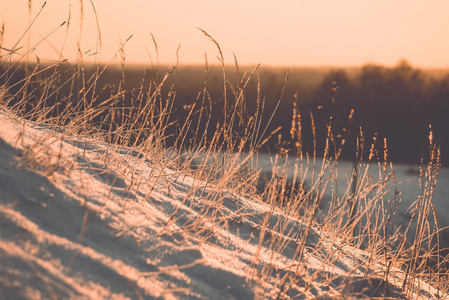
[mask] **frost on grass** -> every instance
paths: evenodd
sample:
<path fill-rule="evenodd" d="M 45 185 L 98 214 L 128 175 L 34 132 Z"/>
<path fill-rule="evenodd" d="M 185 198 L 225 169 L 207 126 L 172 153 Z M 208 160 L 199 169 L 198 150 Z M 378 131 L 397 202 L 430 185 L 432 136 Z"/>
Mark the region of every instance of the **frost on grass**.
<path fill-rule="evenodd" d="M 45 298 L 112 299 L 234 299 L 270 298 L 277 299 L 359 297 L 395 297 L 433 298 L 442 293 L 419 279 L 406 292 L 402 287 L 404 272 L 397 266 L 384 266 L 381 258 L 355 248 L 341 238 L 314 226 L 308 230 L 304 222 L 266 204 L 255 194 L 241 192 L 237 189 L 229 189 L 223 184 L 195 176 L 198 172 L 175 166 L 171 154 L 146 155 L 141 151 L 106 144 L 89 137 L 66 134 L 40 124 L 21 121 L 4 110 L 0 112 L 0 262 L 0 299 L 40 299 Z"/>

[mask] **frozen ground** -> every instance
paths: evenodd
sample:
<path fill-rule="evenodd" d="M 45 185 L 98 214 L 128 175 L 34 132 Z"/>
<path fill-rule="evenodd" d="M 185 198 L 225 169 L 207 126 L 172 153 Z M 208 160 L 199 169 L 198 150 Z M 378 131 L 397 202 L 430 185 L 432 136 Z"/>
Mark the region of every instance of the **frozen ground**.
<path fill-rule="evenodd" d="M 304 227 L 297 221 L 274 212 L 269 222 L 284 225 L 283 230 L 272 227 L 265 232 L 260 231 L 271 209 L 260 202 L 228 193 L 226 189 L 195 179 L 181 170 L 176 169 L 156 153 L 136 153 L 128 149 L 114 147 L 94 140 L 56 133 L 47 126 L 22 122 L 4 111 L 0 111 L 0 299 L 7 299 L 201 299 L 306 298 L 316 297 L 335 298 L 342 294 L 372 297 L 402 297 L 400 287 L 404 274 L 394 266 L 390 271 L 388 287 L 381 277 L 374 276 L 386 268 L 379 262 L 368 261 L 368 253 L 354 248 L 316 228 L 309 234 L 305 246 L 305 253 L 300 262 L 294 259 L 297 255 L 298 242 L 291 233 L 304 233 Z M 435 204 L 441 212 L 440 223 L 449 225 L 444 218 L 449 209 L 448 196 L 449 171 L 442 169 L 435 197 Z M 402 183 L 403 201 L 400 209 L 409 207 L 403 203 L 414 200 L 418 191 L 410 178 L 409 166 L 396 166 L 396 175 Z M 421 281 L 416 281 L 416 287 L 408 293 L 415 298 L 435 298 L 438 291 Z M 282 278 L 293 278 L 286 293 L 280 293 Z M 279 253 L 269 250 L 272 239 L 282 242 Z M 258 239 L 265 234 L 265 240 Z"/>
<path fill-rule="evenodd" d="M 362 162 L 357 169 L 360 177 L 365 173 L 366 168 L 369 168 L 370 180 L 375 183 L 382 179 L 382 177 L 390 175 L 389 179 L 385 187 L 385 195 L 382 197 L 387 201 L 395 198 L 395 190 L 399 193 L 396 197 L 399 201 L 395 218 L 395 225 L 404 228 L 408 225 L 411 217 L 411 206 L 423 193 L 424 186 L 427 182 L 420 183 L 421 174 L 420 176 L 421 167 L 417 165 L 393 164 L 393 171 L 388 164 L 385 174 L 383 171 L 383 164 L 379 165 L 375 163 L 368 165 Z M 432 200 L 438 215 L 439 228 L 442 229 L 440 236 L 443 247 L 449 248 L 449 168 L 443 167 L 439 169 L 437 181 Z M 328 199 L 331 199 L 333 190 L 341 197 L 347 192 L 353 166 L 353 162 L 349 161 L 339 161 L 335 169 L 339 173 L 323 190 L 323 203 L 322 207 L 325 212 Z M 290 178 L 292 178 L 294 173 L 295 165 L 304 170 L 308 167 L 304 180 L 307 187 L 313 180 L 312 161 L 305 163 L 301 163 L 295 158 L 289 158 L 287 163 L 281 159 L 275 164 L 280 168 L 287 167 Z M 269 155 L 259 155 L 259 166 L 265 172 L 272 173 L 274 157 Z M 319 173 L 323 163 L 321 159 L 317 159 L 315 163 L 316 174 Z M 328 168 L 324 177 L 332 177 Z M 396 179 L 396 186 L 394 185 L 393 172 Z M 426 171 L 427 166 L 423 166 L 423 171 Z"/>

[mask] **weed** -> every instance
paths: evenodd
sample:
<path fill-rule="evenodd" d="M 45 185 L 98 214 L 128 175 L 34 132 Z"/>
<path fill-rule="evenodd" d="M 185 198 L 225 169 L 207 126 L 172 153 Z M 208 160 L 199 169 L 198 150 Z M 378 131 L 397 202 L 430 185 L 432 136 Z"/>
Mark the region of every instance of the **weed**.
<path fill-rule="evenodd" d="M 22 166 L 42 171 L 46 175 L 81 167 L 78 161 L 86 152 L 87 139 L 103 140 L 107 146 L 97 176 L 102 176 L 108 167 L 120 170 L 123 178 L 129 182 L 126 192 L 133 195 L 149 183 L 136 175 L 140 164 L 150 163 L 153 167 L 148 177 L 153 178 L 143 201 L 151 201 L 151 192 L 161 183 L 170 195 L 172 185 L 187 175 L 193 180 L 188 191 L 167 219 L 163 232 L 169 232 L 174 224 L 179 224 L 177 232 L 189 235 L 199 243 L 220 243 L 215 238 L 217 232 L 224 230 L 232 231 L 235 224 L 245 222 L 253 226 L 257 239 L 251 265 L 247 273 L 248 282 L 259 286 L 261 296 L 279 299 L 299 290 L 303 297 L 311 296 L 314 289 L 334 290 L 349 298 L 363 293 L 370 296 L 389 295 L 389 285 L 398 286 L 397 281 L 401 279 L 400 292 L 411 298 L 418 296 L 420 291 L 419 283 L 424 280 L 436 287 L 443 294 L 448 284 L 445 267 L 448 258 L 441 258 L 438 219 L 432 199 L 441 164 L 439 147 L 429 130 L 429 163 L 423 163 L 420 174 L 422 194 L 412 206 L 410 223 L 403 233 L 394 225 L 399 198 L 393 165 L 388 160 L 386 140 L 383 163 L 375 161 L 377 137 L 373 138 L 367 162 L 362 161 L 366 139 L 360 129 L 351 175 L 344 184 L 337 168 L 341 151 L 348 133 L 333 131 L 331 116 L 327 123 L 328 131 L 323 158 L 318 158 L 314 116 L 310 110 L 311 124 L 304 124 L 295 101 L 293 106 L 290 142 L 294 145 L 294 153 L 289 154 L 284 139 L 279 135 L 278 149 L 281 153 L 273 157 L 270 172 L 260 173 L 258 149 L 280 131 L 268 129 L 283 96 L 288 80 L 288 73 L 274 110 L 267 118 L 264 113 L 265 101 L 261 94 L 257 65 L 250 74 L 241 75 L 238 63 L 234 56 L 237 79 L 235 85 L 229 81 L 221 45 L 204 30 L 200 29 L 217 47 L 222 70 L 222 98 L 212 99 L 207 82 L 208 65 L 206 57 L 206 79 L 194 102 L 183 107 L 186 113 L 183 119 L 176 118 L 176 86 L 165 87 L 169 79 L 178 72 L 179 64 L 170 66 L 164 73 L 149 77 L 144 74 L 139 90 L 132 94 L 122 88 L 126 80 L 125 63 L 125 42 L 121 43 L 117 53 L 120 57 L 121 75 L 118 86 L 99 84 L 111 62 L 102 67 L 97 61 L 88 72 L 80 49 L 75 63 L 60 61 L 53 65 L 41 66 L 38 59 L 34 66 L 28 59 L 29 49 L 14 62 L 11 57 L 21 50 L 15 45 L 2 56 L 1 69 L 0 105 L 23 119 L 23 130 L 17 139 L 22 141 L 29 121 L 47 124 L 46 134 L 28 145 L 23 144 Z M 82 141 L 83 153 L 67 163 L 62 152 L 62 140 L 75 137 Z M 248 112 L 245 93 L 251 78 L 257 79 L 257 108 L 252 113 Z M 301 129 L 310 125 L 314 138 L 313 153 L 304 153 Z M 86 202 L 86 212 L 78 242 L 82 242 L 93 214 Z M 343 273 L 336 271 L 339 259 L 353 260 L 354 268 Z M 262 212 L 249 209 L 242 198 L 249 200 L 268 209 Z M 394 180 L 394 199 L 385 199 L 387 185 Z M 222 113 L 216 124 L 212 123 L 211 115 L 216 113 L 215 108 Z M 286 252 L 291 259 L 286 264 L 278 263 Z M 125 152 L 131 157 L 125 161 L 115 154 Z M 67 266 L 70 271 L 76 262 L 75 253 Z M 347 128 L 351 127 L 354 111 L 349 114 Z M 97 40 L 101 48 L 101 31 L 97 29 Z M 378 180 L 370 168 L 378 167 Z M 297 158 L 295 165 L 290 164 L 295 154 Z M 23 77 L 18 75 L 23 67 L 25 72 Z M 346 187 L 343 194 L 339 193 L 341 186 Z M 157 43 L 152 35 L 157 55 Z M 368 292 L 364 292 L 366 285 L 371 287 Z M 408 240 L 410 231 L 414 239 Z M 353 251 L 363 247 L 363 252 Z M 197 265 L 193 263 L 179 268 Z M 28 43 L 27 49 L 35 48 Z M 325 194 L 330 187 L 331 195 Z M 26 65 L 21 63 L 26 56 Z M 116 182 L 114 177 L 111 192 Z"/>

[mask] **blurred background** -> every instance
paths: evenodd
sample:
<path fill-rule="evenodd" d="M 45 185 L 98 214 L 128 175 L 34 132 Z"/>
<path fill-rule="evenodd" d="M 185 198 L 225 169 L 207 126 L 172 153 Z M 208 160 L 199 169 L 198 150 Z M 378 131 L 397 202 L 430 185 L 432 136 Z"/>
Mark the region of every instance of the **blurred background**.
<path fill-rule="evenodd" d="M 32 64 L 39 62 L 43 68 L 62 60 L 67 67 L 84 64 L 89 79 L 89 66 L 111 64 L 100 80 L 110 90 L 98 96 L 107 97 L 119 87 L 124 90 L 123 105 L 141 88 L 143 78 L 155 78 L 166 71 L 170 65 L 178 66 L 167 82 L 165 93 L 173 86 L 176 93 L 173 118 L 183 120 L 188 112 L 184 109 L 198 100 L 198 92 L 206 85 L 213 101 L 212 119 L 221 117 L 223 91 L 222 60 L 227 67 L 228 95 L 261 62 L 257 75 L 251 77 L 244 92 L 248 112 L 256 110 L 258 101 L 264 100 L 264 121 L 268 126 L 267 133 L 277 131 L 261 150 L 311 153 L 316 148 L 318 155 L 324 152 L 328 125 L 332 125 L 335 142 L 340 143 L 345 140 L 341 156 L 351 160 L 357 151 L 356 141 L 363 136 L 365 144 L 364 158 L 368 157 L 371 141 L 376 137 L 377 158 L 382 159 L 385 138 L 388 145 L 390 159 L 396 162 L 419 164 L 428 152 L 429 124 L 436 139 L 440 141 L 443 164 L 449 164 L 449 20 L 447 16 L 449 1 L 378 1 L 371 3 L 350 0 L 334 1 L 226 1 L 215 3 L 208 1 L 120 1 L 116 0 L 66 1 L 1 1 L 0 5 L 2 28 L 0 57 L 11 49 L 17 53 L 8 58 L 11 62 L 18 60 Z M 19 82 L 27 73 L 19 71 L 8 77 L 11 82 Z M 217 48 L 198 28 L 203 29 L 219 43 L 222 57 Z M 297 122 L 299 116 L 300 132 L 292 132 L 292 121 Z M 301 150 L 295 145 L 299 138 L 302 142 Z M 269 125 L 268 120 L 275 110 L 275 115 Z M 289 77 L 282 94 L 287 72 Z M 239 68 L 234 67 L 237 59 Z"/>

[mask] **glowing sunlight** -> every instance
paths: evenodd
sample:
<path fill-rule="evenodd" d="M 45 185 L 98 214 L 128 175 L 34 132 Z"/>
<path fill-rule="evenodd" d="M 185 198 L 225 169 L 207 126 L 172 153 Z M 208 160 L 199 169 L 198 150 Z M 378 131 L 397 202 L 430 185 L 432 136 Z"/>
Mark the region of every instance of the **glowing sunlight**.
<path fill-rule="evenodd" d="M 171 63 L 175 58 L 176 50 L 180 44 L 179 59 L 182 64 L 204 63 L 204 51 L 212 62 L 217 54 L 215 48 L 197 28 L 202 28 L 214 37 L 221 45 L 228 63 L 233 63 L 233 52 L 242 64 L 262 63 L 266 65 L 305 66 L 353 66 L 371 62 L 387 65 L 394 65 L 401 59 L 406 59 L 416 67 L 449 67 L 449 20 L 447 16 L 449 1 L 380 1 L 372 2 L 347 0 L 339 1 L 241 1 L 233 0 L 216 2 L 206 1 L 126 1 L 94 0 L 90 1 L 48 1 L 31 30 L 31 44 L 39 42 L 42 36 L 50 36 L 32 53 L 43 59 L 57 60 L 67 29 L 70 34 L 62 54 L 65 58 L 75 60 L 78 47 L 76 41 L 80 41 L 81 52 L 85 53 L 84 59 L 91 57 L 109 62 L 119 48 L 120 43 L 132 36 L 125 48 L 127 62 L 147 62 L 158 59 L 150 32 L 154 35 L 158 46 L 160 63 Z M 28 0 L 0 2 L 0 16 L 5 23 L 4 48 L 12 47 L 28 26 Z M 31 21 L 38 13 L 45 1 L 32 1 Z M 95 54 L 99 38 L 93 2 L 101 31 L 101 55 Z M 60 25 L 70 14 L 70 24 Z M 25 46 L 27 39 L 26 35 L 18 45 Z"/>

